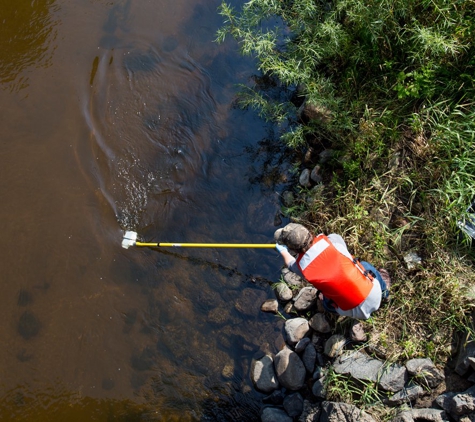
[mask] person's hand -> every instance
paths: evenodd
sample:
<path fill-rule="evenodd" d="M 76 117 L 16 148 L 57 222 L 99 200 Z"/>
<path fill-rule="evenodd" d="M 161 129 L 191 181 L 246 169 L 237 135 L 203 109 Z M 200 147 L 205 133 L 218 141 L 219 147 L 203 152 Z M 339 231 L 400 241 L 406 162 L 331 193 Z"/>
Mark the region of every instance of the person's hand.
<path fill-rule="evenodd" d="M 287 246 L 276 243 L 276 246 L 275 246 L 278 252 L 281 253 L 284 251 L 288 251 L 288 250 Z"/>

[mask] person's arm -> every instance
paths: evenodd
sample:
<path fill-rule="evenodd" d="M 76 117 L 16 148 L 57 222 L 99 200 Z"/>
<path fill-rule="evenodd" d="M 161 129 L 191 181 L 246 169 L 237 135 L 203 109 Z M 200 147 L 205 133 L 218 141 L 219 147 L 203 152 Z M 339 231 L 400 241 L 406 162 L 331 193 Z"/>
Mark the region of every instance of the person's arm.
<path fill-rule="evenodd" d="M 290 254 L 286 246 L 284 245 L 276 244 L 276 248 L 279 252 L 284 260 L 285 264 L 288 268 L 296 261 L 294 257 Z"/>

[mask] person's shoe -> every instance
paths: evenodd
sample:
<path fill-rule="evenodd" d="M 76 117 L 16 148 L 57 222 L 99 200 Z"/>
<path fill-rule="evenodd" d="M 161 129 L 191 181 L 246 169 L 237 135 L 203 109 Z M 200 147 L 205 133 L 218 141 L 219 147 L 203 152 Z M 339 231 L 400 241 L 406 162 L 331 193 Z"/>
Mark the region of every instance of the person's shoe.
<path fill-rule="evenodd" d="M 386 303 L 389 302 L 389 295 L 391 284 L 391 279 L 387 270 L 383 268 L 379 269 L 379 271 L 381 278 L 382 278 L 386 285 L 386 290 L 387 294 L 386 297 L 383 297 L 382 301 Z"/>

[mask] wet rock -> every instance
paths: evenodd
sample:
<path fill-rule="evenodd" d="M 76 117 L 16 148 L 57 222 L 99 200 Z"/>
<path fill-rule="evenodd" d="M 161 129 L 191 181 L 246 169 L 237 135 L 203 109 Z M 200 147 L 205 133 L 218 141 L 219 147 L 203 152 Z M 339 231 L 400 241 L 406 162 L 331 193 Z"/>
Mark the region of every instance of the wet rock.
<path fill-rule="evenodd" d="M 321 169 L 319 165 L 316 165 L 313 169 L 310 174 L 310 178 L 313 182 L 317 184 L 322 182 L 323 180 L 322 176 L 320 174 L 320 169 Z"/>
<path fill-rule="evenodd" d="M 324 401 L 322 404 L 322 413 L 320 418 L 320 422 L 339 422 L 343 421 L 348 422 L 375 422 L 375 420 L 368 414 L 355 406 L 344 403 L 339 403 Z"/>
<path fill-rule="evenodd" d="M 301 174 L 299 178 L 299 183 L 302 187 L 306 188 L 310 188 L 312 185 L 310 179 L 310 170 L 308 169 L 304 169 Z"/>
<path fill-rule="evenodd" d="M 343 335 L 337 334 L 330 337 L 325 343 L 324 349 L 324 353 L 331 358 L 337 357 L 343 353 L 347 340 Z"/>
<path fill-rule="evenodd" d="M 317 379 L 314 383 L 312 387 L 312 393 L 315 397 L 319 398 L 324 399 L 326 398 L 325 379 L 324 377 Z"/>
<path fill-rule="evenodd" d="M 424 389 L 420 385 L 414 384 L 410 384 L 400 391 L 396 393 L 384 401 L 386 405 L 393 406 L 398 406 L 404 403 L 408 403 L 413 402 L 420 397 L 425 393 Z"/>
<path fill-rule="evenodd" d="M 268 396 L 263 399 L 263 402 L 267 404 L 280 405 L 282 405 L 285 397 L 285 393 L 281 390 L 275 390 Z"/>
<path fill-rule="evenodd" d="M 325 373 L 325 372 L 321 366 L 317 366 L 315 369 L 315 370 L 312 375 L 312 379 L 315 380 L 317 380 L 323 377 Z"/>
<path fill-rule="evenodd" d="M 261 306 L 261 311 L 266 312 L 273 313 L 277 314 L 278 310 L 278 304 L 277 300 L 273 299 L 267 299 Z"/>
<path fill-rule="evenodd" d="M 285 397 L 283 404 L 285 410 L 289 416 L 293 418 L 299 416 L 303 412 L 304 401 L 300 393 L 294 393 Z"/>
<path fill-rule="evenodd" d="M 406 367 L 410 375 L 414 377 L 415 381 L 422 385 L 430 388 L 434 388 L 436 387 L 445 380 L 444 374 L 436 368 L 431 359 L 426 358 L 424 359 L 412 359 L 406 362 Z"/>
<path fill-rule="evenodd" d="M 293 297 L 293 295 L 292 291 L 288 286 L 286 283 L 278 282 L 280 283 L 276 283 L 276 285 L 275 292 L 278 299 L 282 302 L 286 302 L 290 301 Z"/>
<path fill-rule="evenodd" d="M 297 311 L 294 306 L 293 302 L 289 302 L 285 305 L 284 310 L 287 314 L 297 313 Z"/>
<path fill-rule="evenodd" d="M 286 334 L 286 338 L 287 342 L 291 345 L 295 345 L 306 336 L 310 328 L 306 319 L 298 317 L 298 318 L 289 319 L 285 321 L 284 328 Z"/>
<path fill-rule="evenodd" d="M 257 304 L 262 303 L 265 299 L 266 292 L 249 288 L 245 288 L 237 299 L 235 303 L 235 308 L 240 312 L 245 315 L 250 316 L 257 316 L 260 310 Z"/>
<path fill-rule="evenodd" d="M 36 336 L 39 332 L 41 328 L 41 324 L 40 321 L 33 312 L 29 311 L 25 311 L 20 317 L 19 322 L 17 328 L 18 333 L 25 339 L 28 340 Z"/>
<path fill-rule="evenodd" d="M 411 270 L 416 268 L 421 264 L 422 260 L 415 252 L 410 252 L 404 256 L 404 260 L 406 263 L 408 269 Z"/>
<path fill-rule="evenodd" d="M 357 342 L 364 342 L 367 340 L 367 336 L 364 330 L 363 325 L 361 322 L 357 321 L 352 325 L 350 332 L 350 337 L 352 341 Z"/>
<path fill-rule="evenodd" d="M 285 282 L 290 286 L 302 287 L 305 282 L 304 279 L 297 274 L 291 271 L 287 268 L 282 269 L 282 275 Z"/>
<path fill-rule="evenodd" d="M 290 390 L 297 391 L 303 387 L 305 380 L 306 370 L 299 356 L 294 352 L 288 348 L 284 348 L 275 356 L 274 363 L 275 370 L 279 383 L 286 388 Z"/>
<path fill-rule="evenodd" d="M 393 392 L 397 392 L 403 389 L 408 379 L 408 372 L 405 366 L 403 366 L 396 364 L 391 364 L 393 365 L 383 366 L 381 369 L 378 379 L 378 383 L 379 387 L 386 391 Z"/>
<path fill-rule="evenodd" d="M 317 353 L 315 347 L 312 343 L 309 343 L 305 349 L 305 350 L 302 356 L 302 360 L 306 369 L 308 373 L 312 374 L 314 370 L 316 361 L 316 357 Z"/>
<path fill-rule="evenodd" d="M 256 389 L 264 393 L 270 393 L 279 388 L 279 383 L 276 376 L 274 369 L 274 361 L 271 355 L 265 355 L 259 359 L 253 360 L 251 368 L 251 379 L 254 384 Z"/>
<path fill-rule="evenodd" d="M 294 349 L 296 353 L 300 353 L 304 351 L 307 346 L 311 341 L 310 338 L 306 337 L 305 337 L 297 343 Z"/>
<path fill-rule="evenodd" d="M 304 400 L 303 411 L 298 420 L 298 422 L 319 422 L 320 420 L 321 408 L 320 404 L 314 404 L 307 400 Z"/>
<path fill-rule="evenodd" d="M 235 370 L 233 362 L 230 362 L 224 366 L 221 372 L 221 375 L 226 379 L 232 379 L 234 375 Z"/>
<path fill-rule="evenodd" d="M 295 198 L 293 192 L 289 191 L 285 191 L 282 195 L 282 204 L 286 207 L 290 207 L 293 205 Z"/>
<path fill-rule="evenodd" d="M 334 362 L 333 367 L 336 373 L 341 374 L 347 374 L 358 380 L 365 381 L 377 382 L 381 370 L 383 365 L 383 362 L 370 357 L 363 353 L 358 351 L 350 351 L 345 353 Z"/>
<path fill-rule="evenodd" d="M 289 416 L 287 414 L 284 410 L 278 408 L 272 407 L 264 407 L 266 408 L 262 409 L 261 416 L 261 422 L 293 422 L 293 419 Z"/>
<path fill-rule="evenodd" d="M 322 313 L 316 313 L 310 318 L 309 323 L 310 327 L 316 332 L 325 334 L 331 332 L 331 327 L 326 316 Z"/>
<path fill-rule="evenodd" d="M 211 310 L 208 314 L 208 321 L 214 324 L 219 325 L 223 325 L 227 322 L 229 322 L 229 313 L 228 309 L 220 307 Z"/>
<path fill-rule="evenodd" d="M 305 312 L 309 310 L 315 306 L 317 299 L 317 294 L 318 292 L 316 288 L 312 287 L 303 287 L 300 291 L 294 300 L 294 305 L 298 312 Z"/>

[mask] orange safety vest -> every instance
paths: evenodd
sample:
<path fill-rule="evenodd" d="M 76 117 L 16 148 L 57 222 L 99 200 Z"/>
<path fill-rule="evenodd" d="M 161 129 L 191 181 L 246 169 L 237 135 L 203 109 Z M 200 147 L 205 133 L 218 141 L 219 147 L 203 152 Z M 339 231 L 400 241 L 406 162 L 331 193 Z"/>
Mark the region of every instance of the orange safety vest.
<path fill-rule="evenodd" d="M 373 286 L 372 279 L 359 262 L 355 259 L 351 259 L 339 251 L 326 236 L 322 234 L 315 238 L 312 245 L 307 252 L 298 256 L 297 263 L 305 278 L 313 285 L 322 292 L 325 297 L 332 300 L 338 307 L 345 311 L 354 308 L 362 303 L 369 294 Z"/>

